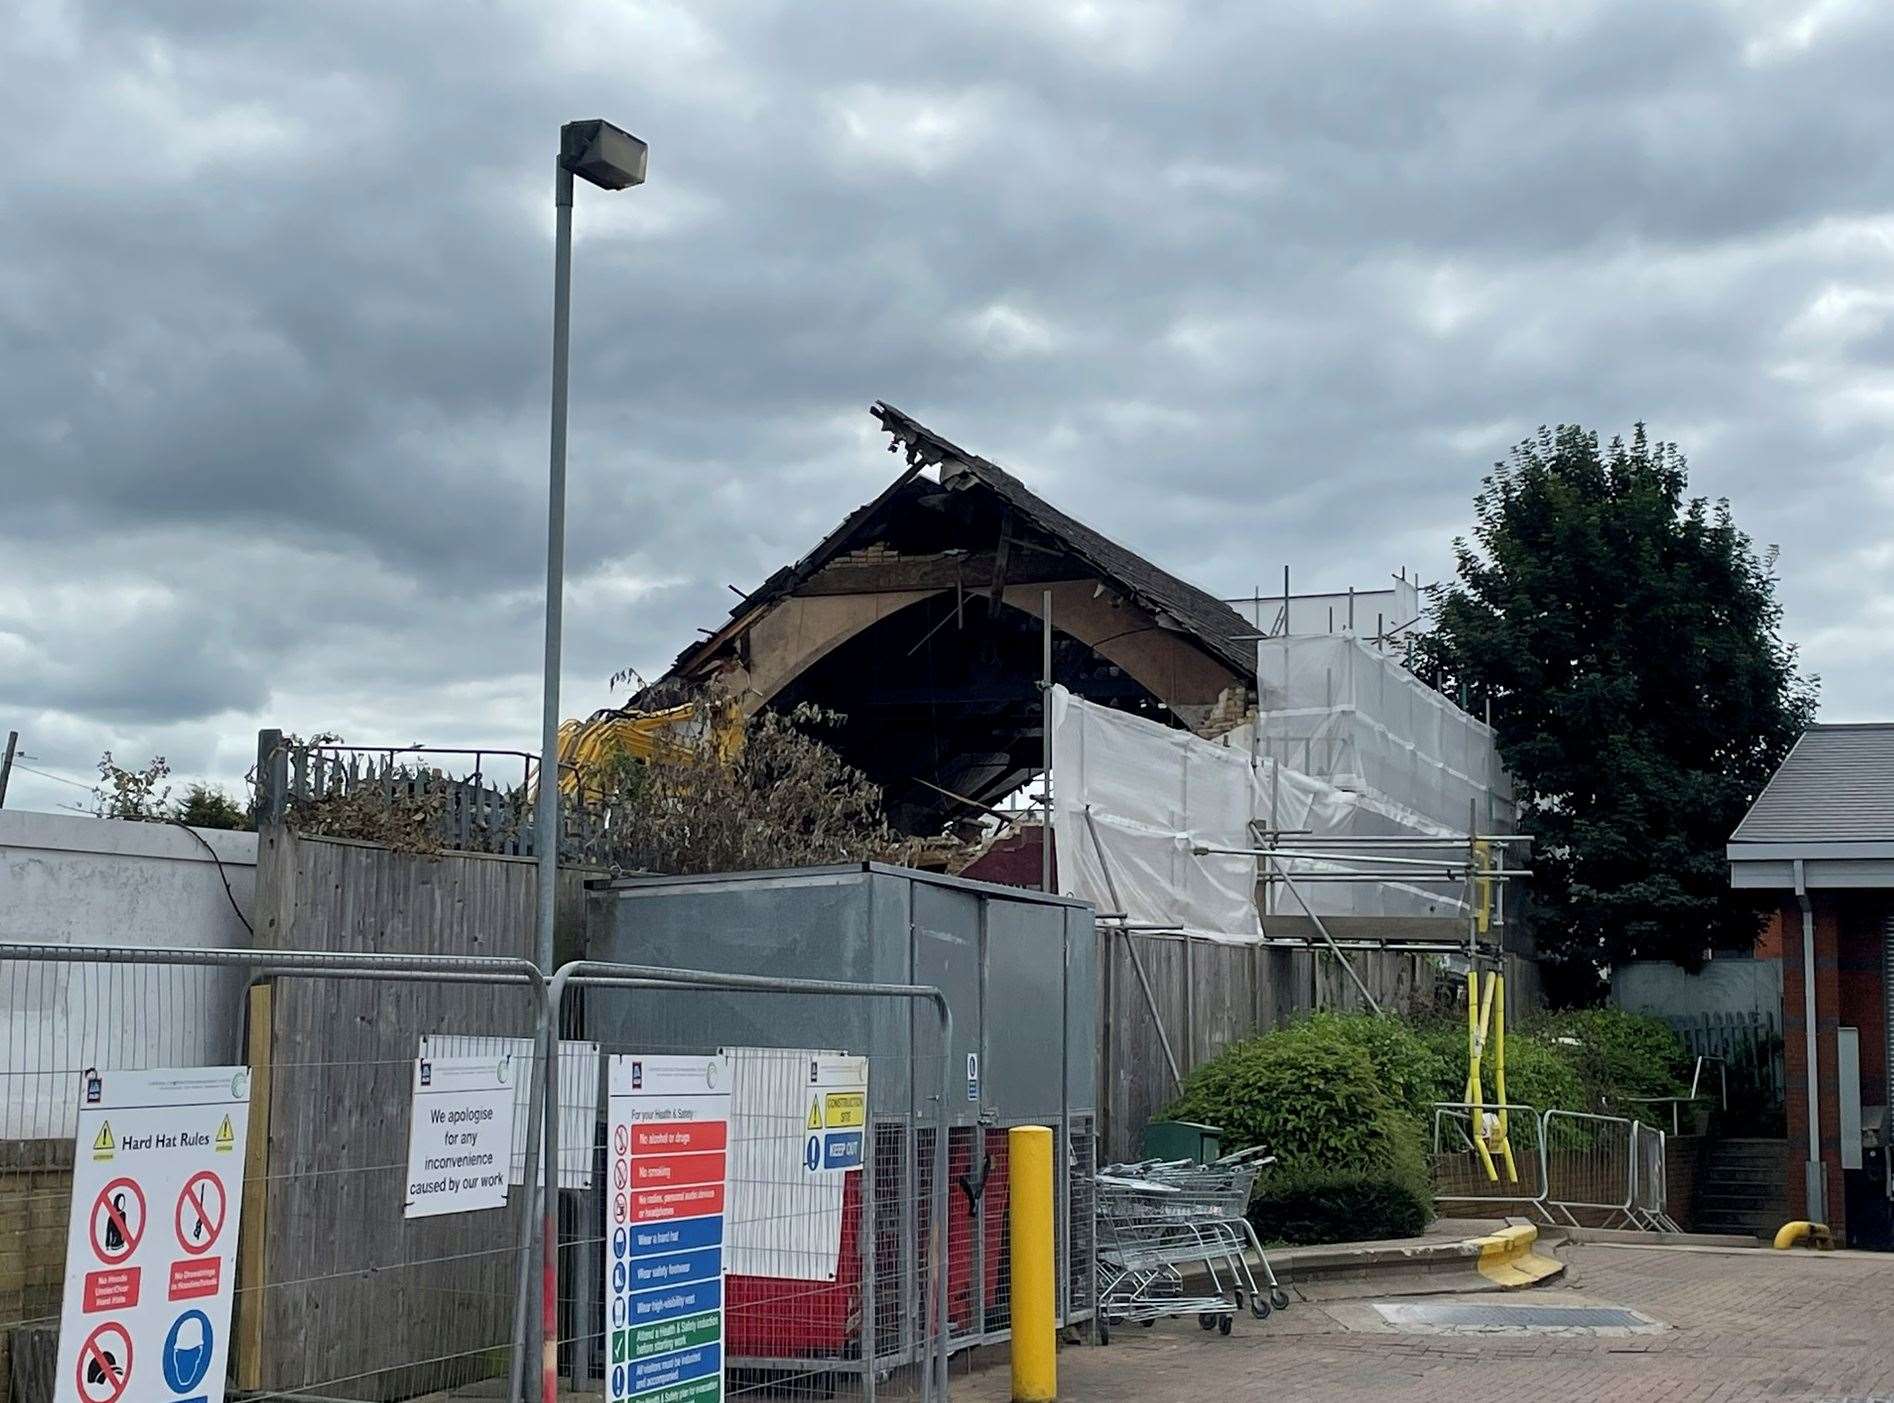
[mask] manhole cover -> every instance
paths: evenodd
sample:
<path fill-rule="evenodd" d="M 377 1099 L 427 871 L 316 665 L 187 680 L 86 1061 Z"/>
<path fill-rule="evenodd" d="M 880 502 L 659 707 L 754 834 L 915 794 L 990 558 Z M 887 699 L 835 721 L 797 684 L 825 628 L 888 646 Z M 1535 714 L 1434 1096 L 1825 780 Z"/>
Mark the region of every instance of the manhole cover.
<path fill-rule="evenodd" d="M 1375 1310 L 1391 1325 L 1404 1329 L 1489 1331 L 1496 1330 L 1547 1331 L 1630 1331 L 1647 1332 L 1664 1328 L 1658 1322 L 1631 1309 L 1609 1306 L 1508 1305 L 1459 1302 L 1376 1303 Z"/>

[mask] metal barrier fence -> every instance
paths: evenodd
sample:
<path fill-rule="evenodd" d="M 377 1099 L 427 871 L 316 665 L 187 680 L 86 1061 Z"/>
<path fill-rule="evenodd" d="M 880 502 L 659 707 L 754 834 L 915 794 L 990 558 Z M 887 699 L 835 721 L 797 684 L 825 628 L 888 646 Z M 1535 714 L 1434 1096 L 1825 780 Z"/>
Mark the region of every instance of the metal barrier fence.
<path fill-rule="evenodd" d="M 1434 1111 L 1433 1162 L 1437 1202 L 1509 1208 L 1556 1226 L 1628 1227 L 1665 1232 L 1680 1231 L 1666 1212 L 1666 1142 L 1663 1132 L 1627 1118 L 1516 1105 L 1503 1107 L 1513 1148 L 1516 1178 L 1489 1176 L 1475 1146 L 1475 1108 L 1466 1103 L 1438 1103 Z M 1490 1145 L 1500 1107 L 1480 1107 Z"/>
<path fill-rule="evenodd" d="M 1518 1104 L 1484 1103 L 1478 1107 L 1464 1103 L 1438 1103 L 1435 1107 L 1433 1134 L 1433 1169 L 1437 1202 L 1530 1206 L 1542 1202 L 1546 1188 L 1543 1120 L 1536 1108 Z M 1513 1172 L 1511 1177 L 1493 1147 L 1503 1113 L 1512 1150 Z M 1486 1135 L 1495 1175 L 1488 1174 L 1487 1157 L 1480 1156 L 1475 1142 L 1480 1134 Z"/>
<path fill-rule="evenodd" d="M 518 1124 L 536 1112 L 537 1060 L 546 1012 L 541 975 L 526 961 L 448 957 L 0 945 L 0 1017 L 6 1053 L 0 1086 L 0 1350 L 18 1353 L 4 1365 L 28 1398 L 51 1395 L 61 1316 L 82 1089 L 118 1085 L 127 1073 L 198 1067 L 248 1068 L 246 1133 L 233 1132 L 232 1160 L 204 1220 L 235 1218 L 232 1315 L 222 1349 L 234 1386 L 260 1394 L 376 1399 L 442 1392 L 492 1379 L 517 1383 L 534 1218 L 523 1192 L 495 1212 L 408 1218 L 408 1109 L 422 1038 L 474 1034 L 507 1039 Z M 155 1202 L 111 1224 L 106 1241 L 133 1255 L 149 1226 L 159 1257 L 142 1269 L 147 1298 L 162 1291 L 173 1209 Z M 536 1179 L 536 1139 L 518 1135 L 507 1176 L 517 1185 Z M 137 1362 L 128 1336 L 120 1384 L 134 1397 L 131 1373 L 155 1374 L 160 1361 Z M 184 1202 L 178 1198 L 178 1245 L 187 1255 Z M 102 1127 L 94 1159 L 110 1157 Z"/>
<path fill-rule="evenodd" d="M 589 1144 L 560 1146 L 558 1118 L 547 1112 L 547 1197 L 554 1197 L 553 1174 L 575 1154 L 604 1166 L 597 1194 L 572 1196 L 545 1223 L 545 1239 L 558 1245 L 559 1281 L 546 1280 L 556 1311 L 544 1322 L 543 1372 L 569 1374 L 576 1389 L 602 1379 L 609 1400 L 645 1387 L 634 1311 L 642 1176 L 635 1133 L 623 1137 L 618 1105 L 627 1075 L 655 1075 L 664 1058 L 687 1058 L 728 1069 L 729 1107 L 720 1361 L 728 1394 L 811 1397 L 947 1394 L 949 1334 L 966 1316 L 949 1215 L 949 1154 L 940 1155 L 951 1093 L 953 1014 L 936 987 L 869 985 L 580 962 L 560 970 L 546 992 L 560 1025 L 598 1043 L 612 1109 Z M 849 1105 L 856 1126 L 832 1127 L 812 1090 L 849 1047 L 867 1047 L 866 1084 Z M 833 1175 L 826 1161 L 831 1127 L 861 1137 L 847 1152 L 860 1169 Z M 974 1194 L 974 1163 L 955 1176 L 963 1193 Z"/>
<path fill-rule="evenodd" d="M 717 1366 L 731 1395 L 945 1399 L 951 1354 L 1010 1330 L 1007 1125 L 948 1125 L 957 1085 L 951 1009 L 937 988 L 752 977 L 623 965 L 573 964 L 547 982 L 528 961 L 433 956 L 0 944 L 0 1378 L 16 1377 L 29 1403 L 51 1394 L 64 1288 L 82 1087 L 118 1073 L 211 1067 L 248 1071 L 248 1136 L 233 1147 L 234 1294 L 224 1354 L 231 1388 L 256 1398 L 556 1397 L 560 1385 L 624 1397 L 640 1345 L 626 1334 L 624 1284 L 613 1282 L 645 1167 L 619 1143 L 618 1082 L 682 1054 L 728 1072 L 729 1115 Z M 411 1216 L 410 1139 L 428 1069 L 457 1059 L 495 1068 L 513 1117 L 505 1189 L 489 1210 Z M 1093 1121 L 1051 1107 L 1026 1123 L 1057 1126 L 1058 1319 L 1086 1320 L 1095 1301 Z M 866 1077 L 860 1095 L 827 1102 L 835 1117 L 812 1139 L 810 1082 L 842 1062 Z M 840 1125 L 838 1162 L 804 1176 Z"/>
<path fill-rule="evenodd" d="M 1615 1227 L 1627 1221 L 1631 1202 L 1632 1152 L 1636 1123 L 1624 1118 L 1552 1109 L 1543 1114 L 1547 1193 L 1541 1204 L 1555 1221 L 1579 1227 L 1579 1215 L 1608 1215 L 1598 1226 Z"/>
<path fill-rule="evenodd" d="M 1627 1213 L 1632 1226 L 1654 1231 L 1677 1232 L 1682 1230 L 1667 1214 L 1667 1141 L 1664 1131 L 1634 1123 L 1632 1147 L 1631 1201 Z"/>

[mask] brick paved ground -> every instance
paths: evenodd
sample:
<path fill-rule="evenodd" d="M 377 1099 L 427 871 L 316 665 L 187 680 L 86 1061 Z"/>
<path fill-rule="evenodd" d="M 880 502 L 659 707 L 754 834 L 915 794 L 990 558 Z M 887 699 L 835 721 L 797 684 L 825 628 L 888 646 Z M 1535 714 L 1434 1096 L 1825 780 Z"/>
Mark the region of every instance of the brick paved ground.
<path fill-rule="evenodd" d="M 1119 1331 L 1109 1347 L 1072 1347 L 1061 1354 L 1061 1398 L 1101 1403 L 1225 1400 L 1414 1400 L 1526 1399 L 1538 1403 L 1609 1399 L 1613 1403 L 1894 1398 L 1894 1256 L 1681 1250 L 1587 1244 L 1561 1249 L 1569 1274 L 1558 1286 L 1477 1300 L 1629 1306 L 1675 1328 L 1661 1334 L 1624 1337 L 1400 1335 L 1364 1327 L 1371 1313 L 1357 1306 L 1304 1304 L 1263 1324 L 1242 1319 L 1229 1339 L 1201 1332 L 1192 1321 Z M 988 1403 L 1008 1397 L 1004 1361 L 954 1381 L 955 1403 Z"/>

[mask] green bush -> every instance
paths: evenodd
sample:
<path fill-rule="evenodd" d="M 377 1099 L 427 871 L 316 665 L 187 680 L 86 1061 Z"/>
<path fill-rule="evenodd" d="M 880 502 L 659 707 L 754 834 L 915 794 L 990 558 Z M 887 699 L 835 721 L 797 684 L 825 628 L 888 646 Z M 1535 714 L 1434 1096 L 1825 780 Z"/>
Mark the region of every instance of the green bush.
<path fill-rule="evenodd" d="M 1308 1169 L 1275 1172 L 1263 1181 L 1251 1203 L 1248 1215 L 1263 1242 L 1286 1242 L 1301 1245 L 1415 1236 L 1424 1231 L 1432 1216 L 1432 1192 L 1424 1179 L 1417 1183 L 1346 1170 Z"/>
<path fill-rule="evenodd" d="M 1266 1144 L 1285 1168 L 1348 1169 L 1414 1178 L 1425 1176 L 1418 1122 L 1388 1098 L 1367 1055 L 1323 1029 L 1300 1025 L 1234 1045 L 1190 1074 L 1179 1100 L 1166 1112 L 1169 1117 L 1221 1126 L 1226 1150 Z"/>
<path fill-rule="evenodd" d="M 1506 1039 L 1507 1102 L 1541 1109 L 1593 1110 L 1596 1103 L 1570 1050 L 1553 1040 L 1530 1031 L 1508 1031 Z M 1446 1068 L 1446 1075 L 1437 1083 L 1438 1101 L 1459 1102 L 1465 1100 L 1467 1069 L 1467 1030 L 1464 1021 L 1443 1019 L 1430 1022 L 1418 1030 L 1416 1036 Z M 1490 1102 L 1498 1100 L 1495 1061 L 1490 1044 L 1482 1062 L 1483 1099 Z"/>
<path fill-rule="evenodd" d="M 1423 1026 L 1396 1018 L 1366 1014 L 1315 1013 L 1276 1036 L 1298 1036 L 1356 1047 L 1368 1057 L 1376 1078 L 1390 1100 L 1421 1123 L 1430 1119 L 1435 1101 L 1456 1099 L 1465 1075 L 1464 1034 L 1458 1047 L 1450 1049 L 1427 1037 Z M 1450 1085 L 1453 1094 L 1442 1094 Z"/>
<path fill-rule="evenodd" d="M 1405 1031 L 1390 1023 L 1391 1037 L 1365 1027 L 1367 1020 L 1321 1016 L 1234 1046 L 1192 1074 L 1170 1116 L 1220 1125 L 1226 1149 L 1266 1144 L 1279 1160 L 1259 1181 L 1255 1222 L 1266 1239 L 1309 1243 L 1375 1236 L 1405 1236 L 1422 1231 L 1431 1213 L 1431 1187 L 1419 1119 L 1389 1093 L 1393 1086 L 1405 1097 L 1420 1098 L 1423 1086 L 1411 1069 L 1384 1079 L 1370 1045 L 1394 1065 Z"/>
<path fill-rule="evenodd" d="M 1620 1114 L 1631 1108 L 1625 1098 L 1681 1095 L 1686 1089 L 1688 1054 L 1679 1036 L 1660 1018 L 1612 1009 L 1588 1009 L 1536 1016 L 1527 1024 L 1526 1034 L 1535 1042 L 1551 1045 L 1576 1071 L 1585 1085 L 1588 1098 L 1586 1109 L 1604 1108 Z"/>

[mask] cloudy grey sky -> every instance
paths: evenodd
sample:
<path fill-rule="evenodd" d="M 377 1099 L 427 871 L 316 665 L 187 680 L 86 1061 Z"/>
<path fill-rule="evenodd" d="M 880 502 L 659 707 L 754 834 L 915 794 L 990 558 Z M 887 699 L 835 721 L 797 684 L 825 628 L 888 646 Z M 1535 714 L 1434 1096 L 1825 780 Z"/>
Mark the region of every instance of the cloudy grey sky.
<path fill-rule="evenodd" d="M 655 675 L 682 644 L 894 473 L 865 407 L 886 397 L 1152 558 L 1221 593 L 1294 576 L 1310 588 L 1375 581 L 1402 563 L 1439 576 L 1488 463 L 1543 421 L 1622 430 L 1639 417 L 1686 448 L 1700 492 L 1728 496 L 1757 543 L 1779 543 L 1788 631 L 1823 678 L 1825 719 L 1894 717 L 1894 8 L 1871 0 L 1418 0 L 1163 4 L 1152 0 L 784 0 L 441 4 L 15 0 L 0 45 L 0 730 L 17 727 L 36 768 L 86 778 L 102 749 L 235 784 L 265 723 L 374 743 L 533 745 L 537 722 L 554 149 L 561 120 L 605 114 L 650 140 L 650 184 L 616 196 L 582 189 L 577 218 L 567 715 L 604 705 L 620 665 Z M 9 803 L 49 809 L 83 794 L 24 773 Z"/>

